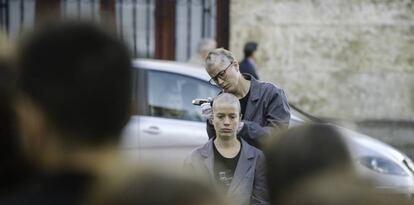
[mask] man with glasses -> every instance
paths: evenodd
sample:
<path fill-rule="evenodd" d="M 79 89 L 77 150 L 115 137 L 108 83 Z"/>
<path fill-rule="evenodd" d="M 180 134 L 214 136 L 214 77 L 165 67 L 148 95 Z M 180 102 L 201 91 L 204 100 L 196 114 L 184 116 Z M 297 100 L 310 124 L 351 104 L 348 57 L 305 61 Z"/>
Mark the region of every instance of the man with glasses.
<path fill-rule="evenodd" d="M 286 96 L 283 90 L 273 84 L 256 80 L 255 78 L 248 74 L 240 74 L 239 65 L 233 56 L 232 53 L 222 48 L 211 50 L 206 59 L 206 70 L 211 77 L 210 83 L 219 87 L 225 92 L 233 94 L 239 99 L 241 107 L 242 120 L 239 128 L 238 135 L 252 145 L 260 148 L 260 142 L 263 137 L 268 135 L 273 129 L 283 129 L 288 127 L 290 118 L 290 110 Z M 207 120 L 207 131 L 210 138 L 215 137 L 215 131 L 210 119 L 212 111 L 210 104 L 206 103 L 201 106 L 203 115 Z"/>

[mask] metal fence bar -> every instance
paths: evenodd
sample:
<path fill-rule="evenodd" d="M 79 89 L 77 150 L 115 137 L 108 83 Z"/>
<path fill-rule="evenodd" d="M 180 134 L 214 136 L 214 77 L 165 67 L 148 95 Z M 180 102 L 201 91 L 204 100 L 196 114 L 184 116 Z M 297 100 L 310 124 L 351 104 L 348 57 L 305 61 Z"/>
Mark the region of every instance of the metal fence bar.
<path fill-rule="evenodd" d="M 67 0 L 63 0 L 63 6 L 61 6 L 62 10 L 61 8 L 62 12 L 61 10 L 62 13 L 62 16 L 65 20 L 66 16 L 67 8 Z"/>
<path fill-rule="evenodd" d="M 206 8 L 205 9 L 206 4 L 205 6 L 206 1 L 204 0 L 202 0 L 202 4 L 201 2 L 202 8 L 202 12 L 201 27 L 201 36 L 202 38 L 206 37 L 205 32 L 205 18 L 206 14 L 205 16 Z"/>
<path fill-rule="evenodd" d="M 3 14 L 4 16 L 3 9 L 3 0 L 0 0 L 0 25 L 2 28 L 3 24 Z"/>
<path fill-rule="evenodd" d="M 9 28 L 9 24 L 8 26 L 9 20 L 9 8 L 8 1 L 10 0 L 0 0 L 0 12 L 1 10 L 0 17 L 1 18 L 0 20 L 1 28 L 8 32 Z"/>
<path fill-rule="evenodd" d="M 79 20 L 81 17 L 81 0 L 77 0 L 77 11 L 78 9 L 77 16 Z"/>
<path fill-rule="evenodd" d="M 0 26 L 1 28 L 5 27 L 5 21 L 4 23 L 5 19 L 5 8 L 3 0 L 0 0 Z"/>
<path fill-rule="evenodd" d="M 192 4 L 191 0 L 188 0 L 187 3 L 187 60 L 190 57 L 191 53 L 191 22 L 192 24 L 191 19 L 191 2 Z"/>
<path fill-rule="evenodd" d="M 25 12 L 24 5 L 24 0 L 20 0 L 20 6 L 19 4 L 20 8 L 20 31 L 22 31 L 24 24 L 24 10 Z"/>
<path fill-rule="evenodd" d="M 149 58 L 150 56 L 150 22 L 151 19 L 150 14 L 150 0 L 146 0 L 146 57 Z"/>
<path fill-rule="evenodd" d="M 212 8 L 212 4 L 211 0 L 206 1 L 208 2 L 208 7 L 206 9 L 207 21 L 206 25 L 207 23 L 207 31 L 206 35 L 210 36 L 211 32 L 211 24 Z"/>
<path fill-rule="evenodd" d="M 6 0 L 5 3 L 4 7 L 6 8 L 5 11 L 6 9 L 5 14 L 5 18 L 6 32 L 8 33 L 10 28 L 9 25 L 10 27 L 9 22 L 10 24 L 9 19 L 10 12 L 9 9 L 9 0 Z"/>
<path fill-rule="evenodd" d="M 91 18 L 94 22 L 95 18 L 95 0 L 90 0 L 91 8 Z"/>
<path fill-rule="evenodd" d="M 120 37 L 123 41 L 123 0 L 120 0 L 119 10 L 120 20 L 119 33 L 120 31 Z"/>
<path fill-rule="evenodd" d="M 133 31 L 133 49 L 134 57 L 137 57 L 137 41 L 136 36 L 137 32 L 136 17 L 137 14 L 136 13 L 137 8 L 136 7 L 137 1 L 135 0 L 132 1 L 133 5 L 132 17 L 133 19 L 132 23 Z"/>

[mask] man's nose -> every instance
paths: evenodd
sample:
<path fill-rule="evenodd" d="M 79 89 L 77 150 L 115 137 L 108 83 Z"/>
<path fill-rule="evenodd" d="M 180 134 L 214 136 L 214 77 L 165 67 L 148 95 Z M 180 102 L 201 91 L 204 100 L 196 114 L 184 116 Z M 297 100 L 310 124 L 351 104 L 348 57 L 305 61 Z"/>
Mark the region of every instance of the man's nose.
<path fill-rule="evenodd" d="M 225 117 L 224 121 L 224 125 L 230 125 L 230 121 L 229 117 Z"/>

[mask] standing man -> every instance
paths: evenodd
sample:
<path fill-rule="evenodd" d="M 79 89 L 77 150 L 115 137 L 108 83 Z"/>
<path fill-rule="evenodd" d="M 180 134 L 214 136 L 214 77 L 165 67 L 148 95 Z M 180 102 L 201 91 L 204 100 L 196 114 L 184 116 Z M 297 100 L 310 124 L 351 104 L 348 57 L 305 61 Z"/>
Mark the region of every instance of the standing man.
<path fill-rule="evenodd" d="M 227 93 L 222 93 L 215 98 L 213 106 L 213 113 L 212 122 L 216 131 L 216 138 L 210 139 L 206 144 L 192 152 L 185 162 L 185 167 L 196 174 L 200 175 L 221 188 L 226 192 L 228 197 L 239 204 L 268 204 L 266 180 L 265 177 L 265 159 L 262 151 L 250 145 L 243 140 L 237 137 L 237 132 L 241 118 L 240 113 L 240 104 L 238 98 L 231 94 Z"/>
<path fill-rule="evenodd" d="M 104 172 L 109 164 L 119 161 L 118 150 L 121 131 L 129 119 L 129 113 L 131 89 L 131 63 L 127 48 L 113 35 L 106 33 L 96 26 L 87 23 L 73 22 L 48 23 L 34 32 L 23 46 L 19 55 L 20 81 L 19 85 L 20 91 L 17 107 L 19 123 L 23 138 L 22 143 L 24 152 L 28 158 L 42 173 L 33 187 L 29 185 L 15 196 L 10 199 L 10 204 L 40 204 L 44 205 L 53 204 L 82 204 L 84 195 L 95 178 Z"/>
<path fill-rule="evenodd" d="M 259 79 L 259 78 L 257 74 L 256 65 L 256 53 L 258 45 L 256 42 L 249 42 L 245 44 L 244 49 L 244 58 L 240 63 L 240 72 L 243 73 L 247 73 L 251 75 L 257 79 L 258 81 Z"/>
<path fill-rule="evenodd" d="M 275 129 L 284 129 L 288 127 L 290 118 L 290 110 L 286 96 L 283 90 L 273 84 L 259 81 L 250 75 L 240 73 L 239 67 L 238 63 L 230 52 L 222 48 L 212 50 L 206 58 L 206 70 L 211 77 L 210 83 L 219 86 L 225 92 L 233 94 L 239 99 L 241 107 L 242 120 L 239 128 L 238 135 L 252 145 L 260 148 L 260 144 L 261 138 L 270 134 Z M 203 115 L 207 119 L 207 131 L 210 138 L 214 137 L 215 133 L 214 127 L 211 123 L 211 107 L 209 103 L 203 103 L 201 107 Z"/>

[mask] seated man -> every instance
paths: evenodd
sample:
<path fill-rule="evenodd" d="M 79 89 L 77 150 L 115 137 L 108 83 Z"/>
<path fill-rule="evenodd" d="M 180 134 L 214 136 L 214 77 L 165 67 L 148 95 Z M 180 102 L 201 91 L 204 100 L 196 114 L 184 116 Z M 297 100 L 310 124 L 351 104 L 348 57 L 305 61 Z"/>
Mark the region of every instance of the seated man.
<path fill-rule="evenodd" d="M 213 115 L 212 120 L 216 133 L 216 137 L 211 139 L 203 146 L 195 150 L 186 160 L 184 166 L 195 174 L 206 177 L 209 182 L 222 188 L 227 192 L 227 196 L 240 204 L 268 204 L 267 197 L 267 189 L 265 177 L 265 160 L 262 151 L 250 145 L 237 136 L 237 130 L 241 119 L 240 112 L 240 104 L 238 99 L 234 95 L 227 93 L 223 93 L 215 98 L 213 106 Z"/>

